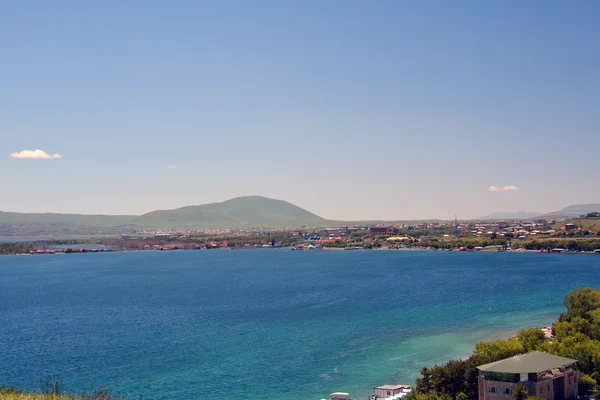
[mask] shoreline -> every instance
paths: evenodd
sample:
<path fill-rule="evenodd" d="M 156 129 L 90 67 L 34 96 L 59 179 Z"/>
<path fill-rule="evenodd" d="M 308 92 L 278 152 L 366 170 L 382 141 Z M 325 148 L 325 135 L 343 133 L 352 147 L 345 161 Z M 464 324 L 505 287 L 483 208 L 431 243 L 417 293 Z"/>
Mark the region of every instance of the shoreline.
<path fill-rule="evenodd" d="M 204 248 L 171 248 L 149 249 L 111 249 L 107 248 L 99 249 L 85 249 L 85 247 L 94 246 L 107 246 L 103 244 L 97 244 L 93 245 L 74 245 L 70 248 L 73 252 L 66 252 L 61 249 L 49 249 L 39 252 L 34 251 L 10 253 L 0 253 L 0 256 L 45 255 L 72 254 L 97 253 L 130 252 L 161 252 L 184 251 L 233 250 L 296 250 L 296 247 L 233 247 L 208 249 Z M 310 253 L 314 252 L 349 251 L 362 251 L 366 252 L 375 251 L 380 252 L 384 251 L 395 252 L 437 252 L 494 254 L 499 253 L 509 254 L 514 253 L 565 255 L 600 255 L 600 252 L 573 252 L 569 251 L 557 252 L 545 252 L 538 250 L 532 250 L 520 249 L 509 251 L 489 251 L 483 250 L 479 251 L 469 250 L 447 249 L 405 248 L 393 249 L 389 248 L 365 249 L 331 248 L 323 248 L 316 251 L 304 250 L 299 250 L 299 252 L 306 252 Z M 38 242 L 26 242 L 0 242 L 0 245 L 4 243 L 9 244 L 13 244 L 40 243 Z"/>
<path fill-rule="evenodd" d="M 416 386 L 416 379 L 420 377 L 420 369 L 424 367 L 431 367 L 444 364 L 450 360 L 457 360 L 466 361 L 472 356 L 476 343 L 500 340 L 506 341 L 516 337 L 517 332 L 524 330 L 533 328 L 548 329 L 556 322 L 560 314 L 555 311 L 547 313 L 537 313 L 529 315 L 520 314 L 517 318 L 522 319 L 523 324 L 516 324 L 508 329 L 504 329 L 500 326 L 495 329 L 491 329 L 481 328 L 476 324 L 467 329 L 461 330 L 453 330 L 433 335 L 429 340 L 435 341 L 436 336 L 451 334 L 465 335 L 473 334 L 471 342 L 464 353 L 447 354 L 447 356 L 440 357 L 438 361 L 429 362 L 425 361 L 420 365 L 415 368 L 408 371 L 403 371 L 403 375 L 397 375 L 401 372 L 397 369 L 389 376 L 398 376 L 398 379 L 383 379 L 377 384 L 381 385 L 388 384 L 394 385 L 399 384 L 406 384 L 410 385 L 413 391 Z M 356 398 L 361 399 L 371 394 L 360 390 Z M 528 315 L 538 324 L 534 326 L 527 323 Z M 366 381 L 364 387 L 370 387 Z M 446 347 L 445 350 L 451 350 L 451 347 Z"/>

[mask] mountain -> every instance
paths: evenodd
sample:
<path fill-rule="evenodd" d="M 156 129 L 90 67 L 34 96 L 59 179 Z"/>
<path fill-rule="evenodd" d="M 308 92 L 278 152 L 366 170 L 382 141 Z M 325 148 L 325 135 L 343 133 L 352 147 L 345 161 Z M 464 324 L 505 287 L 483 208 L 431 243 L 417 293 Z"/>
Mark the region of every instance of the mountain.
<path fill-rule="evenodd" d="M 139 216 L 82 215 L 78 214 L 28 213 L 0 212 L 0 236 L 54 236 L 65 237 L 82 235 L 115 234 L 142 229 L 164 229 L 187 228 L 210 229 L 233 228 L 269 228 L 326 225 L 330 222 L 288 202 L 257 196 L 250 196 L 236 198 L 222 202 L 195 206 L 189 206 L 176 209 L 155 211 Z"/>
<path fill-rule="evenodd" d="M 267 228 L 338 225 L 418 223 L 415 221 L 331 221 L 323 218 L 288 202 L 257 196 L 247 196 L 216 203 L 184 207 L 172 210 L 158 210 L 140 216 L 122 215 L 95 215 L 40 213 L 26 213 L 0 212 L 0 236 L 49 236 L 64 237 L 102 234 L 106 235 L 123 233 L 141 229 L 163 229 L 186 228 L 209 229 L 234 228 Z M 549 216 L 577 216 L 591 212 L 600 211 L 600 204 L 585 204 L 566 207 L 554 213 L 545 214 Z M 493 213 L 480 219 L 526 219 L 539 216 L 543 213 L 518 211 Z"/>
<path fill-rule="evenodd" d="M 495 212 L 483 217 L 477 219 L 527 219 L 540 216 L 545 217 L 557 216 L 566 217 L 578 217 L 593 212 L 600 212 L 600 204 L 582 204 L 578 205 L 571 205 L 557 211 L 549 213 L 531 212 L 520 211 L 512 212 Z"/>
<path fill-rule="evenodd" d="M 496 219 L 500 220 L 505 219 L 509 220 L 512 219 L 526 219 L 535 217 L 540 215 L 544 213 L 535 212 L 518 211 L 514 212 L 497 212 L 489 214 L 489 215 L 478 218 L 479 219 Z"/>
<path fill-rule="evenodd" d="M 86 215 L 76 214 L 40 213 L 26 213 L 0 212 L 0 237 L 5 236 L 59 236 L 64 237 L 82 235 L 115 234 L 131 229 L 135 216 Z"/>
<path fill-rule="evenodd" d="M 555 212 L 549 213 L 549 215 L 565 216 L 570 217 L 579 217 L 579 216 L 594 212 L 600 212 L 600 203 L 596 204 L 586 204 L 574 205 L 568 206 L 562 209 Z"/>
<path fill-rule="evenodd" d="M 137 216 L 115 215 L 94 215 L 72 214 L 46 213 L 27 213 L 5 212 L 0 211 L 0 224 L 15 224 L 36 223 L 59 224 L 75 224 L 97 226 L 110 226 L 131 224 Z"/>
<path fill-rule="evenodd" d="M 152 211 L 133 220 L 135 225 L 150 228 L 258 228 L 297 227 L 304 226 L 325 225 L 327 220 L 285 201 L 258 196 L 249 196 L 236 198 L 222 202 L 195 206 L 189 206 L 171 210 Z"/>

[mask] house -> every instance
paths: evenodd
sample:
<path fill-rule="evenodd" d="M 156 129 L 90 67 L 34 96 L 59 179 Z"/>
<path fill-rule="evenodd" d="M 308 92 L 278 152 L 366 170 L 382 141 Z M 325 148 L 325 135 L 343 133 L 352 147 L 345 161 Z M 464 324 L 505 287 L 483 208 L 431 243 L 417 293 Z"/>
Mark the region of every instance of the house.
<path fill-rule="evenodd" d="M 565 229 L 566 231 L 570 231 L 576 229 L 577 227 L 576 225 L 572 223 L 567 223 L 569 224 L 565 224 Z"/>
<path fill-rule="evenodd" d="M 398 399 L 407 395 L 410 391 L 410 385 L 383 385 L 374 388 L 374 393 L 372 398 L 377 399 L 382 399 L 380 400 L 391 398 Z"/>
<path fill-rule="evenodd" d="M 578 361 L 571 359 L 536 351 L 483 365 L 477 367 L 479 375 L 478 382 L 479 400 L 512 400 L 514 396 L 514 389 L 519 382 L 527 389 L 528 395 L 549 400 L 565 400 L 576 399 L 578 395 L 578 375 L 572 366 Z"/>
<path fill-rule="evenodd" d="M 398 229 L 392 226 L 374 226 L 370 228 L 370 233 L 374 235 L 387 235 L 396 234 L 398 233 Z"/>

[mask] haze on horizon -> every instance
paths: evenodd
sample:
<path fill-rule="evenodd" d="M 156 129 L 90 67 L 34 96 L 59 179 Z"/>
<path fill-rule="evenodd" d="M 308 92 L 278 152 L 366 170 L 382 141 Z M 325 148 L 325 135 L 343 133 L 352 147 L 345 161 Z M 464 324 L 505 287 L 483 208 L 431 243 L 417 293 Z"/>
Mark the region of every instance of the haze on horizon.
<path fill-rule="evenodd" d="M 1 211 L 130 214 L 208 203 L 245 195 L 259 195 L 288 201 L 326 218 L 344 220 L 476 217 L 499 211 L 551 212 L 571 204 L 600 203 L 600 182 L 596 173 L 600 143 L 600 41 L 600 3 L 590 0 L 575 2 L 379 1 L 308 1 L 119 2 L 8 1 L 0 4 L 0 89 L 0 169 L 2 178 Z"/>

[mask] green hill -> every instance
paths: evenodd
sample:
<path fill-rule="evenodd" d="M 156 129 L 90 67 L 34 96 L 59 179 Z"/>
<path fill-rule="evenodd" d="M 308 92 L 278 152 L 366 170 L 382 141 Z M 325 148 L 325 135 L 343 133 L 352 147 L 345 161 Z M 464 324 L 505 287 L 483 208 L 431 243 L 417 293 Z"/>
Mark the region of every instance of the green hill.
<path fill-rule="evenodd" d="M 142 229 L 165 229 L 186 228 L 209 229 L 234 228 L 269 228 L 326 225 L 328 221 L 288 202 L 257 196 L 247 196 L 233 199 L 218 203 L 184 207 L 172 210 L 155 211 L 139 216 L 82 215 L 78 214 L 28 213 L 0 212 L 0 236 L 54 236 L 63 237 L 83 235 L 116 234 Z"/>
<path fill-rule="evenodd" d="M 0 236 L 50 236 L 63 237 L 87 235 L 105 235 L 118 234 L 143 229 L 170 229 L 181 228 L 212 229 L 235 228 L 277 228 L 311 226 L 326 226 L 364 224 L 384 224 L 417 223 L 417 221 L 336 221 L 328 220 L 285 201 L 256 196 L 247 196 L 216 203 L 184 207 L 172 210 L 159 210 L 138 216 L 120 215 L 116 216 L 44 213 L 26 213 L 0 212 Z M 570 206 L 558 211 L 552 215 L 577 216 L 600 210 L 600 204 L 587 204 Z"/>
<path fill-rule="evenodd" d="M 86 215 L 76 214 L 40 213 L 26 213 L 0 212 L 0 237 L 5 236 L 58 236 L 65 237 L 76 235 L 117 234 L 133 228 L 132 224 L 135 216 Z"/>
<path fill-rule="evenodd" d="M 218 203 L 184 207 L 173 210 L 155 211 L 143 215 L 133 220 L 135 225 L 150 228 L 263 228 L 294 227 L 326 224 L 327 220 L 285 201 L 271 199 L 258 196 L 248 196 L 233 199 Z"/>
<path fill-rule="evenodd" d="M 35 223 L 58 224 L 74 224 L 85 225 L 108 226 L 126 225 L 132 223 L 136 216 L 114 215 L 94 215 L 72 214 L 46 213 L 26 213 L 4 212 L 0 211 L 0 224 L 14 224 Z"/>

